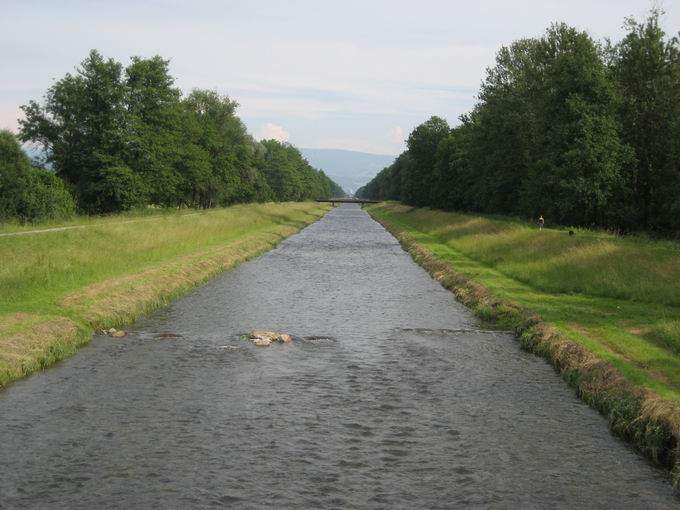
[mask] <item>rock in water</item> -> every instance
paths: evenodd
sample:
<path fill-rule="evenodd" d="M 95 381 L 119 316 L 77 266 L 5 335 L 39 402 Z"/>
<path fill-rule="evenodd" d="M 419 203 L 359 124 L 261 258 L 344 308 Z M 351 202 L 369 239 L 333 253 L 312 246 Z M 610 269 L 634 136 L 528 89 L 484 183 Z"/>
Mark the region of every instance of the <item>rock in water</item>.
<path fill-rule="evenodd" d="M 259 330 L 255 330 L 250 333 L 249 338 L 256 346 L 269 346 L 272 342 L 284 343 L 288 343 L 292 341 L 293 337 L 287 334 L 270 331 Z"/>
<path fill-rule="evenodd" d="M 109 336 L 117 338 L 125 337 L 127 333 L 125 331 L 121 330 L 114 330 L 114 332 L 109 334 L 111 335 Z"/>
<path fill-rule="evenodd" d="M 255 338 L 253 341 L 254 345 L 258 346 L 259 347 L 267 347 L 271 345 L 272 341 L 270 338 Z"/>
<path fill-rule="evenodd" d="M 260 330 L 255 330 L 250 334 L 250 338 L 254 340 L 257 339 L 268 339 L 272 342 L 278 335 L 276 332 Z"/>

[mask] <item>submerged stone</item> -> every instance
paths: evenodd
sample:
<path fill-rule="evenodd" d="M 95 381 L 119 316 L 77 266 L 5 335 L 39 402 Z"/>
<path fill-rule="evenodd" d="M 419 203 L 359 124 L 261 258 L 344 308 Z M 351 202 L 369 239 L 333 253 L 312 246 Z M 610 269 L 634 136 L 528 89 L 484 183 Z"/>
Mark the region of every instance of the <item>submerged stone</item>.
<path fill-rule="evenodd" d="M 260 330 L 255 330 L 250 333 L 250 338 L 254 340 L 257 339 L 268 339 L 272 342 L 278 335 L 278 333 L 270 331 Z"/>
<path fill-rule="evenodd" d="M 259 347 L 267 347 L 271 345 L 272 341 L 271 339 L 267 338 L 255 338 L 253 341 L 254 345 L 258 346 Z"/>
<path fill-rule="evenodd" d="M 256 346 L 269 346 L 272 342 L 285 343 L 291 343 L 293 339 L 292 335 L 270 331 L 259 330 L 255 330 L 250 333 L 249 338 Z"/>
<path fill-rule="evenodd" d="M 111 329 L 101 330 L 99 332 L 100 334 L 118 338 L 126 336 L 127 334 L 126 332 L 122 330 L 118 330 L 115 328 L 109 328 Z"/>

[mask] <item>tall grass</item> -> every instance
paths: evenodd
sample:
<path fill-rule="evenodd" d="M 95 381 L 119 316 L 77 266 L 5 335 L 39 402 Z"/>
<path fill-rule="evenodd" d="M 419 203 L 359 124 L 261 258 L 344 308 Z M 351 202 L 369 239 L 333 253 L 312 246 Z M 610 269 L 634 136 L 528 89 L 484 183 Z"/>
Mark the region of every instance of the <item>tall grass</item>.
<path fill-rule="evenodd" d="M 584 230 L 572 230 L 572 236 L 567 229 L 542 229 L 514 221 L 424 209 L 411 209 L 403 205 L 392 204 L 385 207 L 385 211 L 396 214 L 408 214 L 408 222 L 419 230 L 427 233 L 464 254 L 524 283 L 548 292 L 579 293 L 598 296 L 680 306 L 680 243 L 655 241 L 641 238 L 628 238 Z"/>
<path fill-rule="evenodd" d="M 0 238 L 0 312 L 53 311 L 58 297 L 93 282 L 117 275 L 134 272 L 158 263 L 226 242 L 252 232 L 273 227 L 284 223 L 301 225 L 321 209 L 317 206 L 306 203 L 271 204 L 242 205 L 191 215 L 165 215 L 148 221 L 126 222 L 127 218 L 106 218 L 88 221 L 86 228 Z"/>

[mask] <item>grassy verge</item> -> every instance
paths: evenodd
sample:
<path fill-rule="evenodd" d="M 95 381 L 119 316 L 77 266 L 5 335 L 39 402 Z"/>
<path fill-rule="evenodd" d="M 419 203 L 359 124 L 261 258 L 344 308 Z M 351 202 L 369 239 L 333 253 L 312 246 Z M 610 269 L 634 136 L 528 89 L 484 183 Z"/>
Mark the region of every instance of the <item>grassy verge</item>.
<path fill-rule="evenodd" d="M 150 221 L 118 221 L 114 218 L 87 221 L 88 228 L 57 231 L 31 235 L 0 237 L 0 354 L 0 388 L 17 379 L 72 354 L 91 338 L 94 328 L 120 326 L 157 307 L 214 275 L 274 247 L 280 241 L 320 218 L 330 207 L 311 203 L 241 205 L 198 214 L 162 215 Z"/>
<path fill-rule="evenodd" d="M 613 431 L 633 444 L 652 459 L 674 471 L 676 483 L 680 480 L 680 359 L 678 346 L 680 342 L 680 244 L 639 239 L 627 239 L 588 231 L 542 230 L 511 220 L 413 208 L 388 202 L 369 208 L 370 214 L 392 232 L 419 263 L 481 318 L 515 331 L 523 347 L 548 359 L 587 402 L 607 416 Z"/>
<path fill-rule="evenodd" d="M 120 213 L 105 215 L 75 215 L 72 217 L 64 219 L 52 219 L 41 221 L 40 223 L 26 222 L 11 219 L 7 221 L 0 223 L 0 236 L 24 232 L 54 228 L 64 228 L 99 226 L 106 223 L 115 223 L 145 221 L 152 221 L 170 216 L 209 214 L 220 209 L 205 210 L 200 212 L 193 209 L 155 208 L 146 208 L 133 210 Z"/>

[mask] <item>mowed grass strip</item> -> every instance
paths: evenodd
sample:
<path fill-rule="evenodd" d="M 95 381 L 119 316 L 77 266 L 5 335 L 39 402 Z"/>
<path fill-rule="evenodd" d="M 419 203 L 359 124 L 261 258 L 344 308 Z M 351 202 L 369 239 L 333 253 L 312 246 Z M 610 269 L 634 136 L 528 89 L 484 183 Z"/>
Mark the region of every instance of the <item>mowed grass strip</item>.
<path fill-rule="evenodd" d="M 675 402 L 680 402 L 680 243 L 623 237 L 578 229 L 572 237 L 566 229 L 542 229 L 513 220 L 415 208 L 393 203 L 384 203 L 368 209 L 371 214 L 409 234 L 414 240 L 461 273 L 482 285 L 494 296 L 536 313 L 570 339 L 581 344 L 614 366 L 631 381 Z"/>
<path fill-rule="evenodd" d="M 322 217 L 330 207 L 312 203 L 242 205 L 191 215 L 164 215 L 152 221 L 121 223 L 110 218 L 88 222 L 88 228 L 0 238 L 0 340 L 0 387 L 71 354 L 91 337 L 94 328 L 123 325 L 209 278 L 273 247 L 282 240 Z"/>

